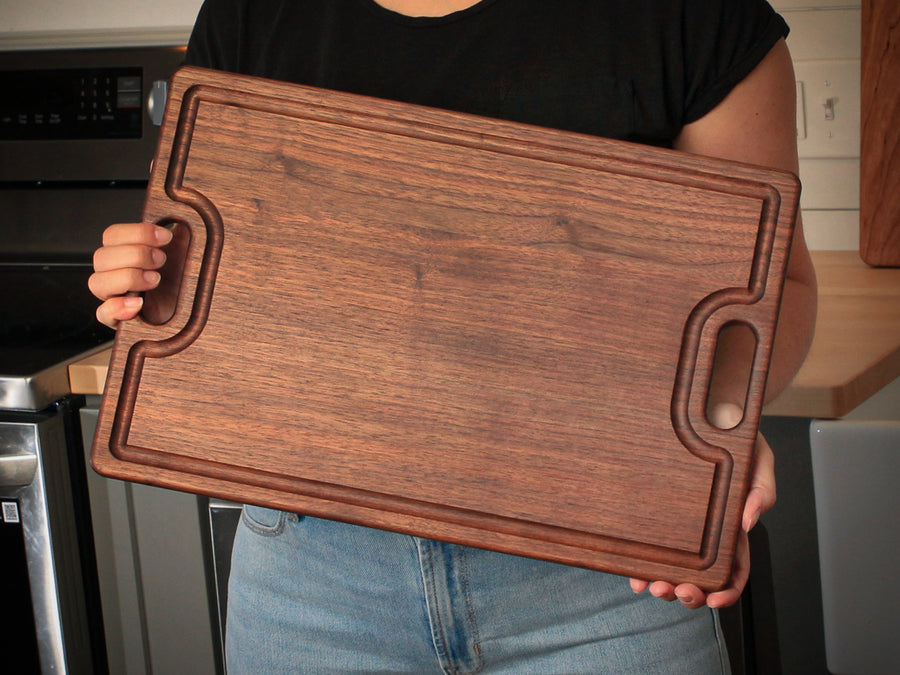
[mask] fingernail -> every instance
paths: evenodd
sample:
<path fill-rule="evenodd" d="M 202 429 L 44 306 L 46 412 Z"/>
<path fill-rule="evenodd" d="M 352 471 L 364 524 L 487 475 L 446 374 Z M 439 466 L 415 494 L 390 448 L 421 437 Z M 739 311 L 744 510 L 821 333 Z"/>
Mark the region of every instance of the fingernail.
<path fill-rule="evenodd" d="M 159 272 L 147 270 L 143 272 L 143 277 L 146 282 L 155 286 L 160 282 L 161 276 Z"/>
<path fill-rule="evenodd" d="M 162 227 L 157 227 L 155 230 L 155 237 L 158 242 L 162 244 L 166 244 L 170 242 L 173 237 L 172 231 L 166 228 Z"/>
<path fill-rule="evenodd" d="M 760 516 L 760 512 L 758 511 L 754 512 L 746 524 L 745 531 L 749 533 L 758 522 Z"/>
<path fill-rule="evenodd" d="M 129 309 L 136 309 L 141 307 L 143 303 L 143 296 L 126 296 L 123 301 L 124 306 Z"/>
<path fill-rule="evenodd" d="M 159 249 L 151 249 L 151 256 L 153 263 L 157 265 L 161 265 L 165 263 L 167 255 L 161 250 Z"/>

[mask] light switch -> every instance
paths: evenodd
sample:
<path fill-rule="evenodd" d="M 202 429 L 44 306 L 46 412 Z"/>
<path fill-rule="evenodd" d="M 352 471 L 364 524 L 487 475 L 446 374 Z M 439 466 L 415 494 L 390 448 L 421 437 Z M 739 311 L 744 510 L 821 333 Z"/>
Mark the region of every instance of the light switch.
<path fill-rule="evenodd" d="M 825 100 L 823 106 L 825 110 L 825 115 L 824 119 L 827 121 L 835 121 L 835 107 L 837 103 L 838 99 L 836 97 L 832 97 Z"/>
<path fill-rule="evenodd" d="M 860 62 L 856 60 L 818 60 L 796 62 L 798 151 L 801 158 L 859 158 L 860 132 Z"/>

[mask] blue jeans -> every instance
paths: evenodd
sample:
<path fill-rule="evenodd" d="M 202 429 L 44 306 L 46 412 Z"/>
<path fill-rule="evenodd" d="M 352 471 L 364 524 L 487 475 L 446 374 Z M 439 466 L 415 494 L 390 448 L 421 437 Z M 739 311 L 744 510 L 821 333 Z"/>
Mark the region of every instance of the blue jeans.
<path fill-rule="evenodd" d="M 578 673 L 677 674 L 728 673 L 727 655 L 715 612 L 689 609 L 632 591 L 624 577 L 255 507 L 245 507 L 235 542 L 229 591 L 226 648 L 229 675 L 274 675 L 302 673 L 393 673 L 574 674 Z"/>

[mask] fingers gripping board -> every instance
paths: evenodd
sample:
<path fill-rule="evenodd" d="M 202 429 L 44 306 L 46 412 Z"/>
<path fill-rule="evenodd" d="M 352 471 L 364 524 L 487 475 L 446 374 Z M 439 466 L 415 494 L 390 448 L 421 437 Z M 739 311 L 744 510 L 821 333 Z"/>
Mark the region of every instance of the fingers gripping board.
<path fill-rule="evenodd" d="M 108 476 L 635 576 L 719 588 L 728 581 L 747 486 L 799 189 L 791 174 L 581 135 L 189 67 L 174 77 L 143 219 L 172 226 L 176 233 L 160 290 L 147 294 L 143 316 L 119 326 L 93 450 L 94 468 Z M 718 331 L 736 321 L 753 330 L 756 345 L 743 420 L 735 429 L 719 430 L 707 421 L 706 402 Z"/>

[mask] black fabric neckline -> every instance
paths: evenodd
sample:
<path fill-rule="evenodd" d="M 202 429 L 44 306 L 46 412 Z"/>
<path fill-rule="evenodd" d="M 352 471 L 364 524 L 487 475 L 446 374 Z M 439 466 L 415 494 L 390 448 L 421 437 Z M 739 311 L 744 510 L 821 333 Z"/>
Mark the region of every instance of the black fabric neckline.
<path fill-rule="evenodd" d="M 481 0 L 470 7 L 441 16 L 409 16 L 383 7 L 374 0 L 356 0 L 373 14 L 381 18 L 400 24 L 415 27 L 429 27 L 447 24 L 462 20 L 485 9 L 499 0 Z"/>

